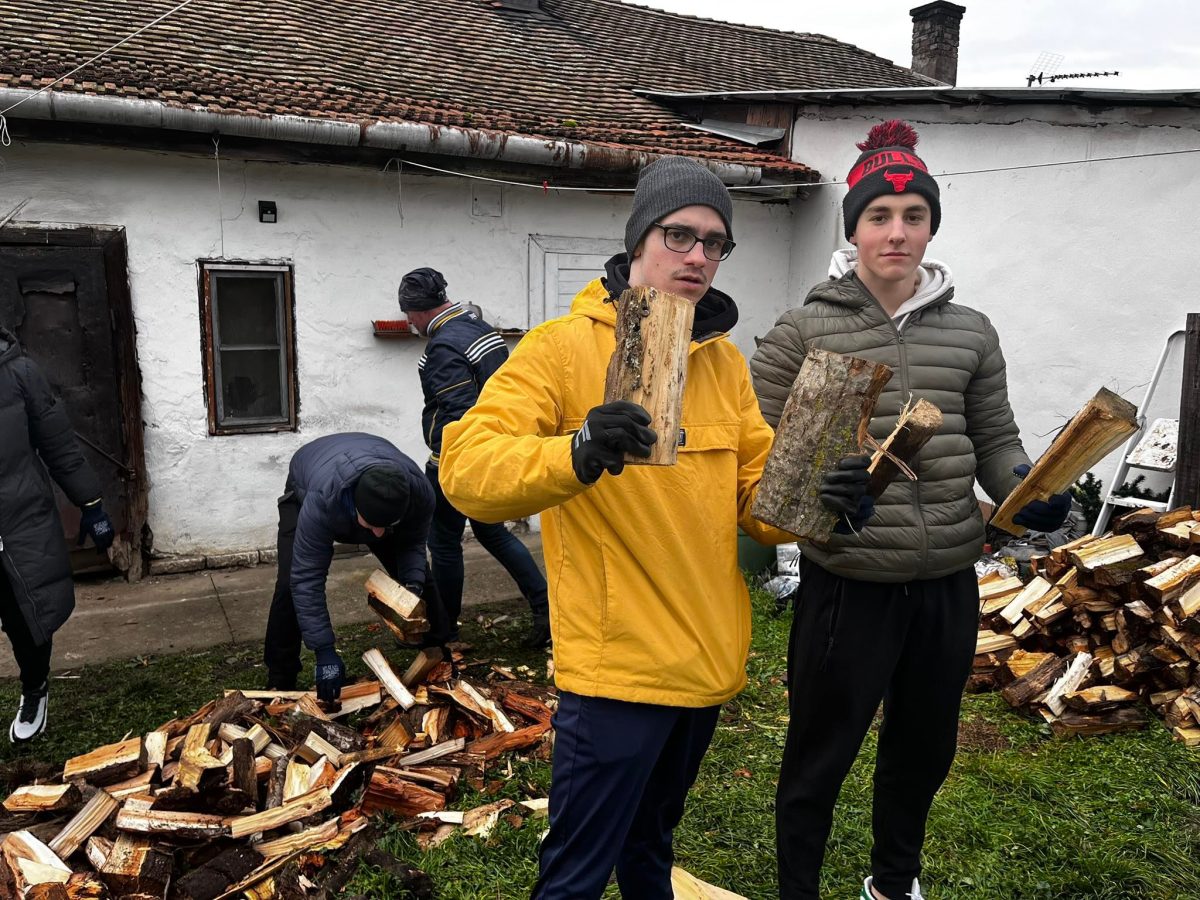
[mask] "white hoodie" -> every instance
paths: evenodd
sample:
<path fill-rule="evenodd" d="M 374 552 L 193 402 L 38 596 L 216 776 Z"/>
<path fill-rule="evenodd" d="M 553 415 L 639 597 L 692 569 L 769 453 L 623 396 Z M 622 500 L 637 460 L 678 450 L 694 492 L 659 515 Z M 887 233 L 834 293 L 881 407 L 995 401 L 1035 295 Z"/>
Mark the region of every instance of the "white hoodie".
<path fill-rule="evenodd" d="M 953 277 L 949 268 L 939 261 L 927 258 L 922 261 L 918 269 L 919 284 L 914 295 L 900 306 L 892 316 L 898 330 L 902 330 L 906 322 L 912 313 L 936 300 L 953 287 Z M 835 251 L 831 260 L 829 274 L 831 278 L 839 278 L 856 269 L 859 261 L 857 248 L 852 247 Z"/>

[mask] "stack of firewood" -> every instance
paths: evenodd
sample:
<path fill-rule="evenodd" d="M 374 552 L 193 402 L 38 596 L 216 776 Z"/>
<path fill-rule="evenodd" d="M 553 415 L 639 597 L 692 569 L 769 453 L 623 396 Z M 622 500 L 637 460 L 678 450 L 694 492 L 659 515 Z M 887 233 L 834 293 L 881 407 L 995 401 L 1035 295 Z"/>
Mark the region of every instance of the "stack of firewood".
<path fill-rule="evenodd" d="M 338 704 L 326 707 L 309 692 L 231 691 L 188 716 L 67 761 L 60 778 L 15 789 L 3 803 L 7 812 L 0 829 L 0 896 L 36 900 L 96 900 L 100 898 L 207 900 L 229 897 L 333 896 L 353 873 L 356 858 L 370 851 L 371 818 L 382 812 L 410 820 L 425 843 L 443 840 L 458 829 L 484 835 L 503 814 L 510 820 L 544 814 L 544 798 L 518 804 L 510 799 L 457 813 L 448 807 L 462 781 L 484 789 L 484 769 L 504 752 L 521 750 L 547 756 L 553 691 L 517 680 L 513 672 L 495 666 L 490 686 L 462 679 L 440 649 L 423 650 L 400 676 L 379 650 L 368 650 L 363 659 L 379 680 L 347 685 Z M 414 892 L 424 878 L 419 872 L 409 872 Z"/>
<path fill-rule="evenodd" d="M 1139 508 L 1117 519 L 1112 532 L 1099 537 L 1087 536 L 1032 560 L 1032 576 L 1028 582 L 992 573 L 980 580 L 981 620 L 974 669 L 968 688 L 978 691 L 999 689 L 1011 706 L 1034 709 L 1046 718 L 1055 734 L 1099 734 L 1141 728 L 1147 723 L 1143 703 L 1156 711 L 1177 738 L 1190 746 L 1200 745 L 1200 513 L 1184 507 L 1165 513 Z"/>

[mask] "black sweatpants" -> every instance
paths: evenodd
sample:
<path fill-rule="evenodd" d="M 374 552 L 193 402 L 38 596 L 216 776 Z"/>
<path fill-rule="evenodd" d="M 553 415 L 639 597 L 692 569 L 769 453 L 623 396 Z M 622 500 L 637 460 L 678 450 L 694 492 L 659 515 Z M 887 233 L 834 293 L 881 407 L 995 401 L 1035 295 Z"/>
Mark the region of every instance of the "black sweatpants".
<path fill-rule="evenodd" d="M 36 644 L 21 610 L 6 572 L 0 564 L 0 622 L 11 644 L 19 669 L 23 692 L 28 693 L 36 692 L 47 682 L 50 668 L 53 641 L 47 640 L 42 646 Z"/>
<path fill-rule="evenodd" d="M 287 492 L 279 501 L 279 526 L 277 540 L 277 578 L 269 614 L 264 646 L 264 661 L 273 684 L 290 682 L 301 669 L 302 636 L 295 611 L 290 581 L 295 533 L 301 505 Z M 427 562 L 422 598 L 425 602 L 430 629 L 427 640 L 433 643 L 445 641 L 449 633 L 449 626 Z M 398 556 L 393 535 L 389 532 L 379 539 L 368 541 L 367 545 L 389 575 L 396 578 Z"/>
<path fill-rule="evenodd" d="M 839 577 L 810 562 L 804 563 L 788 658 L 790 720 L 777 793 L 777 848 L 781 899 L 818 898 L 818 880 L 837 796 L 882 699 L 884 711 L 874 775 L 872 873 L 874 886 L 888 897 L 905 898 L 920 870 L 920 857 L 930 803 L 947 775 L 955 754 L 961 694 L 973 662 L 979 607 L 977 583 L 973 568 L 936 579 L 894 584 L 866 582 Z"/>

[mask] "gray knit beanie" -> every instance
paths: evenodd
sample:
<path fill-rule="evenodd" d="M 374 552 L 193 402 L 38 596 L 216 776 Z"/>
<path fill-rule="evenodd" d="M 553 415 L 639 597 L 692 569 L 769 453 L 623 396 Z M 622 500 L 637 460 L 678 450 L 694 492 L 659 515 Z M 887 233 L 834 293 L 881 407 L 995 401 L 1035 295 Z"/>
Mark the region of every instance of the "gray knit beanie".
<path fill-rule="evenodd" d="M 722 217 L 729 239 L 733 238 L 732 223 L 733 211 L 729 191 L 716 174 L 695 160 L 686 157 L 670 156 L 656 160 L 641 171 L 625 233 L 625 248 L 630 255 L 654 223 L 674 211 L 690 205 L 705 205 L 715 210 Z"/>

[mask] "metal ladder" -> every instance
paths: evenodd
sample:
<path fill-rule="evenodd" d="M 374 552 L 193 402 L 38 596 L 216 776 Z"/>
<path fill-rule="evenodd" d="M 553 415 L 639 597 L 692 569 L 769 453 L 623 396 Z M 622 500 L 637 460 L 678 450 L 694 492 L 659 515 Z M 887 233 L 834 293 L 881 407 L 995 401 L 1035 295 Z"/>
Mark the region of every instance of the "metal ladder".
<path fill-rule="evenodd" d="M 1172 452 L 1169 464 L 1156 464 L 1143 460 L 1139 454 L 1140 443 L 1151 434 L 1147 430 L 1145 413 L 1158 385 L 1163 370 L 1175 343 L 1183 341 L 1186 331 L 1181 329 L 1172 333 L 1165 342 L 1151 380 L 1138 410 L 1138 431 L 1131 436 L 1122 451 L 1121 456 L 1113 476 L 1109 483 L 1092 534 L 1102 535 L 1106 530 L 1115 508 L 1150 508 L 1161 512 L 1170 509 L 1175 496 L 1175 481 L 1174 474 L 1176 462 Z M 1171 485 L 1167 502 L 1113 496 L 1126 482 L 1130 469 L 1172 473 Z M 1174 420 L 1158 420 L 1153 424 L 1163 421 L 1178 421 Z"/>

